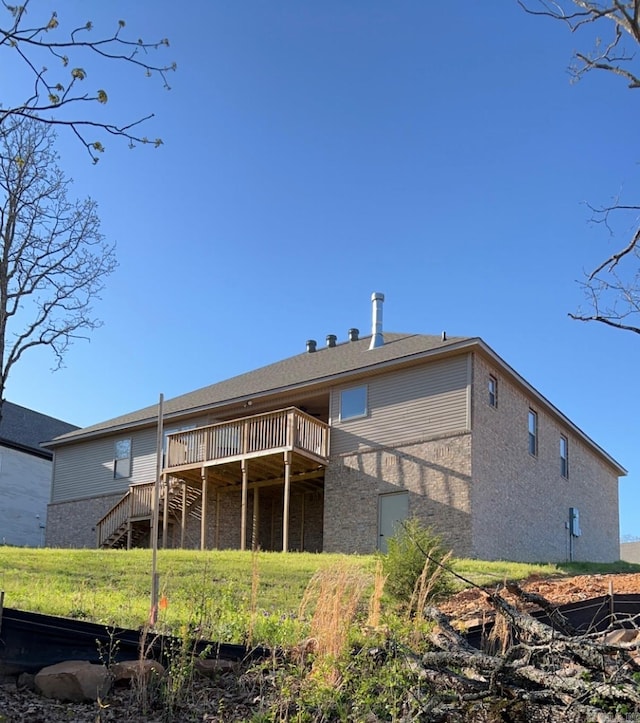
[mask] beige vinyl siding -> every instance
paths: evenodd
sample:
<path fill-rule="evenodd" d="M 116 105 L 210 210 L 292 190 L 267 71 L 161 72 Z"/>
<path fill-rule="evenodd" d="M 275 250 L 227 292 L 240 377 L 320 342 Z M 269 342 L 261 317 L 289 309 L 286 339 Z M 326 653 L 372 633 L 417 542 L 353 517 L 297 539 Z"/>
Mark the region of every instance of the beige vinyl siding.
<path fill-rule="evenodd" d="M 469 399 L 470 375 L 470 359 L 468 354 L 381 375 L 347 385 L 332 388 L 330 405 L 331 427 L 331 454 L 339 454 L 370 446 L 387 445 L 424 439 L 438 435 L 466 431 L 470 428 Z M 366 384 L 368 391 L 367 416 L 340 421 L 340 394 L 343 389 Z"/>
<path fill-rule="evenodd" d="M 124 432 L 111 436 L 58 448 L 55 452 L 55 469 L 52 487 L 52 502 L 57 502 L 120 492 L 125 493 L 130 483 L 149 482 L 154 479 L 156 466 L 156 428 L 148 428 L 128 435 Z M 115 441 L 131 437 L 131 447 L 132 461 L 130 478 L 114 479 L 113 469 L 115 450 Z"/>

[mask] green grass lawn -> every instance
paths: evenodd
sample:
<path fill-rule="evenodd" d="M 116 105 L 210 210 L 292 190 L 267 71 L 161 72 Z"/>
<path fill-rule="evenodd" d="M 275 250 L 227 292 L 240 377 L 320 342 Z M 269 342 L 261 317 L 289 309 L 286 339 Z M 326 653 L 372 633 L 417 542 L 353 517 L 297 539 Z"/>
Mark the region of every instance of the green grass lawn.
<path fill-rule="evenodd" d="M 304 634 L 304 626 L 297 616 L 303 593 L 315 572 L 345 563 L 373 580 L 376 556 L 260 552 L 171 550 L 158 552 L 157 564 L 162 605 L 158 615 L 160 625 L 174 631 L 187 624 L 196 625 L 206 637 L 224 642 L 243 642 L 251 626 L 254 639 L 272 644 L 297 639 Z M 0 547 L 0 590 L 5 592 L 4 605 L 9 607 L 133 628 L 143 626 L 149 617 L 151 582 L 151 550 L 65 550 Z M 567 564 L 563 565 L 455 560 L 452 568 L 473 583 L 482 585 L 500 582 L 505 579 L 523 579 L 534 574 L 543 576 L 592 572 L 640 571 L 640 565 L 621 563 L 610 565 Z"/>

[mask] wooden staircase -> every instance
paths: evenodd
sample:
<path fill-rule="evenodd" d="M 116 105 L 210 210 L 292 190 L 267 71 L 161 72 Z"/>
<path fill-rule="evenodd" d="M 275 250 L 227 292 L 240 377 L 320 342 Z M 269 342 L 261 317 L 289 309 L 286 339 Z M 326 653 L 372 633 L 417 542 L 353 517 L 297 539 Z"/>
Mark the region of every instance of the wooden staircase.
<path fill-rule="evenodd" d="M 153 506 L 155 483 L 130 485 L 129 490 L 107 513 L 96 525 L 98 548 L 113 548 L 134 547 L 150 534 Z M 170 477 L 168 487 L 167 508 L 168 520 L 175 522 L 181 522 L 184 508 L 185 515 L 201 520 L 201 491 Z M 164 510 L 164 500 L 166 488 L 162 485 L 160 504 L 160 525 L 162 525 L 162 517 Z"/>

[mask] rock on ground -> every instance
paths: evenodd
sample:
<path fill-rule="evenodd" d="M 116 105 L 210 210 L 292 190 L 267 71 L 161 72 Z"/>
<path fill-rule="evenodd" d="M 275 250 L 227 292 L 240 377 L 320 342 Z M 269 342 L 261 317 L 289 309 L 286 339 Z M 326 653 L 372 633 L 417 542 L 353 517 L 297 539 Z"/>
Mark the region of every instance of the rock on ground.
<path fill-rule="evenodd" d="M 63 701 L 74 702 L 95 701 L 106 696 L 111 686 L 111 677 L 105 665 L 94 664 L 84 661 L 67 661 L 43 668 L 37 673 L 34 680 L 36 690 L 45 697 Z"/>

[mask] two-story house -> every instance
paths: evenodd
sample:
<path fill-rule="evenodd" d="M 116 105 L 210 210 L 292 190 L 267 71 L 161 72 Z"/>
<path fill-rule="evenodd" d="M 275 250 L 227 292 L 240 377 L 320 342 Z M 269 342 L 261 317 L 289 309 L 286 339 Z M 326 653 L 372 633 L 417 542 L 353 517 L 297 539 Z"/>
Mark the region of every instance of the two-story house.
<path fill-rule="evenodd" d="M 154 405 L 59 437 L 48 444 L 56 455 L 46 544 L 54 546 L 126 546 L 149 543 L 156 473 L 161 470 L 158 532 L 161 544 L 178 547 L 361 552 L 383 549 L 399 520 L 414 515 L 433 527 L 458 556 L 529 561 L 618 560 L 618 479 L 626 470 L 507 364 L 482 339 L 382 332 L 382 294 L 374 294 L 372 334 L 362 338 L 354 328 L 343 343 L 331 334 L 322 349 L 311 339 L 301 354 L 166 401 L 159 430 L 158 406 Z"/>
<path fill-rule="evenodd" d="M 0 510 L 0 543 L 9 545 L 38 547 L 44 545 L 47 507 L 50 497 L 53 452 L 42 447 L 41 443 L 59 435 L 78 429 L 78 427 L 5 400 L 2 409 L 2 417 L 0 421 L 0 492 L 2 499 Z"/>

